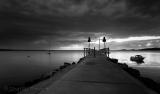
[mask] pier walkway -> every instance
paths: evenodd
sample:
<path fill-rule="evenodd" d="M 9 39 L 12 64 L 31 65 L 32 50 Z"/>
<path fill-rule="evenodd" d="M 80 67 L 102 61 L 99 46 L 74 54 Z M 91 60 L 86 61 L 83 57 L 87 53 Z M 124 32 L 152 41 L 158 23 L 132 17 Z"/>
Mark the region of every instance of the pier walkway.
<path fill-rule="evenodd" d="M 121 69 L 118 65 L 111 62 L 109 60 L 106 56 L 102 55 L 98 55 L 96 58 L 89 56 L 84 59 L 80 64 L 71 70 L 58 80 L 56 81 L 44 90 L 39 93 L 40 94 L 155 94 L 154 92 L 147 88 L 141 83 L 137 80 L 135 79 L 126 72 Z"/>

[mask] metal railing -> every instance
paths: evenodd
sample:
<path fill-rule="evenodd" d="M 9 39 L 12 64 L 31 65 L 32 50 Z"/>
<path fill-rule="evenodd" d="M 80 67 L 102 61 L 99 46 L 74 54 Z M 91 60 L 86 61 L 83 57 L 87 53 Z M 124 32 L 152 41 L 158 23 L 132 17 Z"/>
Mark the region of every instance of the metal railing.
<path fill-rule="evenodd" d="M 110 55 L 110 49 L 108 48 L 97 50 L 96 51 L 94 46 L 94 49 L 86 48 L 84 48 L 84 57 L 88 56 L 92 56 L 96 57 L 96 55 L 106 55 L 108 58 Z"/>

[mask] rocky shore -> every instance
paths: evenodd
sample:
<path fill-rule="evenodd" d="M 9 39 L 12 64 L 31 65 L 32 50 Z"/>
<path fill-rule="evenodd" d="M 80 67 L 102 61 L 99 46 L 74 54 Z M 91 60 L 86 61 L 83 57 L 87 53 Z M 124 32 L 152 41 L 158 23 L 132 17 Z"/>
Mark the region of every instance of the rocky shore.
<path fill-rule="evenodd" d="M 60 68 L 55 69 L 52 71 L 42 75 L 40 78 L 32 80 L 32 81 L 25 82 L 23 85 L 17 85 L 7 86 L 1 87 L 2 94 L 25 94 L 23 93 L 27 94 L 26 92 L 28 92 L 28 94 L 35 94 L 40 91 L 46 89 L 47 85 L 48 86 L 56 80 L 63 76 L 65 74 L 73 68 L 78 64 L 84 60 L 84 58 L 82 58 L 76 63 L 77 62 L 70 63 L 64 62 L 64 64 L 60 66 L 58 67 Z M 147 87 L 160 94 L 160 83 L 158 83 L 151 79 L 146 77 L 141 76 L 141 72 L 140 74 L 139 70 L 133 68 L 128 66 L 127 64 L 123 63 L 118 63 L 118 59 L 110 59 L 111 62 L 115 63 L 119 66 L 125 71 L 135 78 L 137 79 L 141 82 Z"/>
<path fill-rule="evenodd" d="M 70 63 L 66 62 L 65 61 L 63 65 L 59 66 L 59 68 L 55 69 L 52 71 L 41 75 L 41 77 L 33 80 L 31 81 L 25 82 L 24 84 L 20 85 L 11 85 L 0 87 L 0 92 L 1 90 L 3 94 L 16 94 L 22 92 L 22 94 L 24 93 L 21 91 L 28 92 L 32 92 L 32 91 L 36 93 L 37 92 L 41 91 L 42 90 L 51 83 L 52 83 L 57 79 L 64 75 L 64 74 L 70 70 L 83 60 L 85 58 L 81 58 L 76 64 L 76 62 Z"/>
<path fill-rule="evenodd" d="M 118 65 L 125 71 L 131 75 L 135 78 L 139 80 L 141 82 L 147 87 L 153 90 L 154 91 L 155 91 L 159 94 L 160 94 L 160 83 L 158 83 L 151 79 L 150 78 L 141 76 L 141 72 L 140 74 L 139 70 L 133 68 L 128 66 L 127 64 L 123 63 L 118 63 L 118 59 L 110 59 L 110 61 L 117 64 Z"/>

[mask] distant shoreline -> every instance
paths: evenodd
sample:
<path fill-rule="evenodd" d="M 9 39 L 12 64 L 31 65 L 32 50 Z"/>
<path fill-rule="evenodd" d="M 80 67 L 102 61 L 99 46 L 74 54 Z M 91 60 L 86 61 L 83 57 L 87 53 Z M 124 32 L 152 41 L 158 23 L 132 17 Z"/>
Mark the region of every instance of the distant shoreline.
<path fill-rule="evenodd" d="M 115 51 L 160 51 L 160 48 L 145 48 L 143 49 L 126 49 L 116 50 L 112 50 Z"/>
<path fill-rule="evenodd" d="M 84 51 L 82 50 L 34 50 L 33 48 L 33 50 L 19 49 L 0 49 L 0 51 Z M 126 49 L 114 50 L 110 50 L 113 51 L 160 51 L 160 48 L 145 48 L 143 49 Z"/>
<path fill-rule="evenodd" d="M 0 51 L 84 51 L 82 50 L 25 50 L 13 49 L 0 49 Z"/>

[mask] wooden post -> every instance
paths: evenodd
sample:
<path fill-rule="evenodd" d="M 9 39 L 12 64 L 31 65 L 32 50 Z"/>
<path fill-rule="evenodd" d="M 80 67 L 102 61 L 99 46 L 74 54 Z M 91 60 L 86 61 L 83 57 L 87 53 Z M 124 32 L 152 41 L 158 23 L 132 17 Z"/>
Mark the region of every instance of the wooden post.
<path fill-rule="evenodd" d="M 110 50 L 108 46 L 108 57 L 110 57 L 110 56 L 109 53 L 110 55 Z"/>

